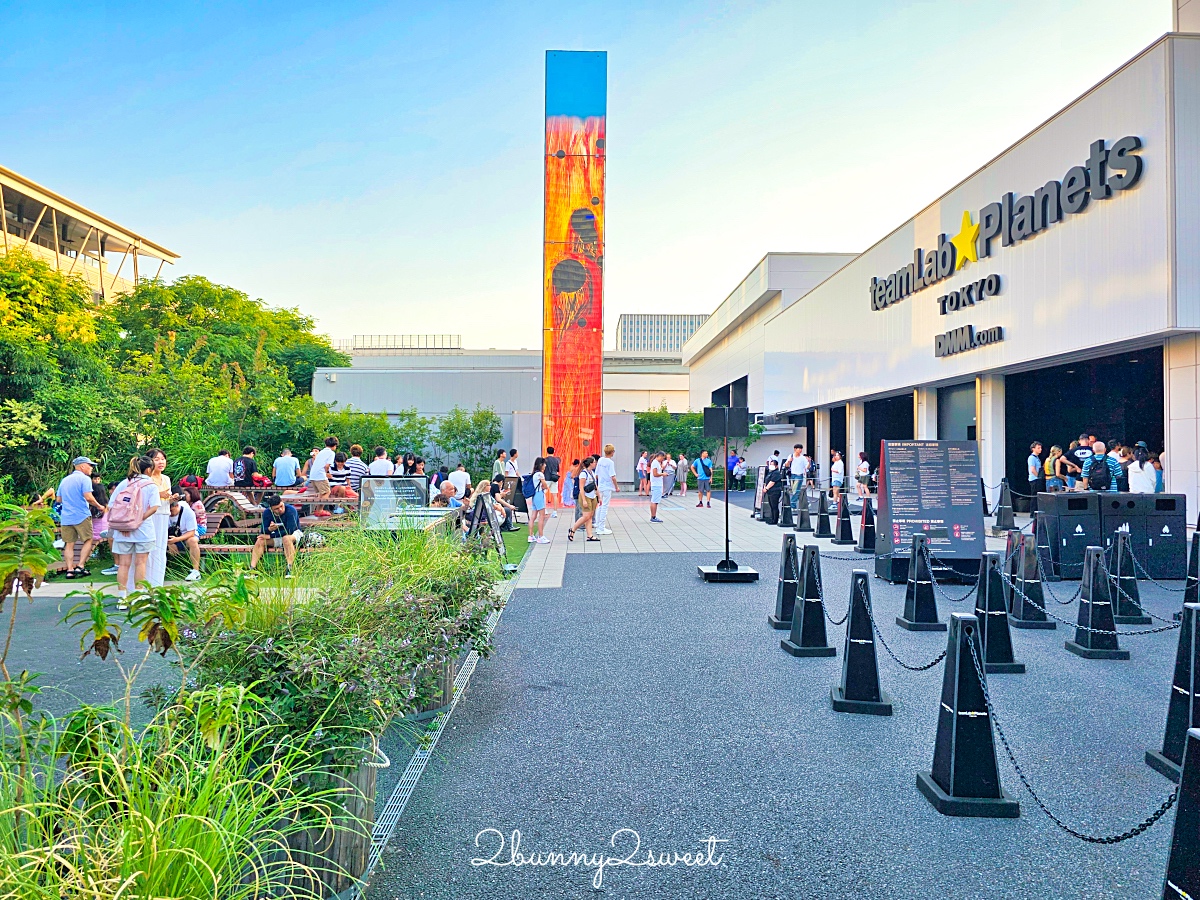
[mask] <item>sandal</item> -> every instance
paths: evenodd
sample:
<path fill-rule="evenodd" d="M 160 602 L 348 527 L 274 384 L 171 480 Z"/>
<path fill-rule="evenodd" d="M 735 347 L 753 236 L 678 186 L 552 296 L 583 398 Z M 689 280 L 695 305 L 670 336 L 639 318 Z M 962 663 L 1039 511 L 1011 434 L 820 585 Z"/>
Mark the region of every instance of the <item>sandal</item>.
<path fill-rule="evenodd" d="M 573 541 L 575 533 L 573 529 L 568 529 L 568 539 L 569 541 Z"/>
<path fill-rule="evenodd" d="M 600 539 L 597 537 L 588 537 L 590 538 L 586 538 L 587 542 L 600 542 Z"/>

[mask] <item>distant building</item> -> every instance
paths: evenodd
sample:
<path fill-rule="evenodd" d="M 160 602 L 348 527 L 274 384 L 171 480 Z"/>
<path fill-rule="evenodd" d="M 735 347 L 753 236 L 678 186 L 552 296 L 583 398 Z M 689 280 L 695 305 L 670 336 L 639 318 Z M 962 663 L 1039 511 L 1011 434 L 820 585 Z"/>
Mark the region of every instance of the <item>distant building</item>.
<path fill-rule="evenodd" d="M 680 353 L 684 344 L 709 317 L 705 314 L 663 314 L 636 313 L 619 315 L 617 327 L 617 352 Z"/>
<path fill-rule="evenodd" d="M 173 264 L 178 255 L 164 247 L 8 169 L 0 167 L 0 255 L 20 251 L 26 252 L 68 275 L 81 277 L 88 283 L 97 303 L 131 292 L 140 278 L 160 276 L 164 264 Z"/>

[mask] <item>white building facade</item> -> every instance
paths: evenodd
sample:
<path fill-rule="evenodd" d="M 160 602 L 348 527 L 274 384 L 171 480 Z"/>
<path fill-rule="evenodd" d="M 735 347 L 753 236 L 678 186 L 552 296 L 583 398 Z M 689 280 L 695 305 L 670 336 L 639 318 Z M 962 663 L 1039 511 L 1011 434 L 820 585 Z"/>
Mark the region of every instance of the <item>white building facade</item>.
<path fill-rule="evenodd" d="M 996 486 L 1005 474 L 1022 491 L 1029 443 L 1067 445 L 1083 431 L 1130 444 L 1141 439 L 1163 454 L 1168 490 L 1186 493 L 1195 512 L 1200 472 L 1200 163 L 1200 35 L 1167 35 L 859 256 L 841 260 L 820 283 L 784 287 L 771 254 L 684 347 L 694 408 L 712 402 L 723 385 L 741 385 L 741 401 L 772 419 L 809 427 L 826 474 L 830 448 L 876 460 L 881 439 L 974 439 L 979 441 L 985 483 Z M 779 255 L 781 264 L 801 256 Z"/>

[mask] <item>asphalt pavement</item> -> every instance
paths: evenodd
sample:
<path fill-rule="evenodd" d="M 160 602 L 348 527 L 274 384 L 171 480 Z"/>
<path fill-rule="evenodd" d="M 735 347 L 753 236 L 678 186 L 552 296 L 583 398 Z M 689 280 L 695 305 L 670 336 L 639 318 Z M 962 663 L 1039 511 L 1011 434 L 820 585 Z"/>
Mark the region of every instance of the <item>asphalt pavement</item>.
<path fill-rule="evenodd" d="M 837 659 L 797 659 L 783 653 L 766 620 L 774 605 L 779 557 L 765 553 L 741 558 L 764 575 L 757 585 L 706 585 L 695 575 L 706 554 L 570 555 L 561 589 L 515 591 L 497 629 L 495 653 L 481 662 L 435 751 L 367 894 L 370 900 L 421 898 L 835 898 L 1153 898 L 1161 894 L 1173 813 L 1141 836 L 1112 847 L 1086 844 L 1063 833 L 1033 804 L 1003 756 L 999 767 L 1005 788 L 1022 802 L 1019 820 L 943 818 L 916 790 L 916 774 L 931 767 L 942 670 L 906 673 L 880 650 L 881 677 L 896 706 L 891 718 L 834 713 L 828 695 L 840 674 L 844 628 L 829 627 Z M 1178 632 L 1121 638 L 1133 658 L 1126 662 L 1084 660 L 1063 650 L 1068 629 L 1012 632 L 1015 650 L 1028 672 L 989 678 L 999 717 L 1035 787 L 1058 815 L 1081 830 L 1111 835 L 1137 824 L 1166 798 L 1173 786 L 1143 763 L 1143 750 L 1160 746 Z M 885 639 L 906 662 L 923 664 L 945 648 L 945 634 L 902 632 L 892 621 L 902 607 L 903 589 L 872 578 L 873 598 Z M 691 853 L 711 866 L 607 866 L 596 888 L 596 865 L 512 865 L 511 832 L 520 830 L 519 861 L 554 853 L 626 857 L 634 836 L 645 854 Z M 831 616 L 846 611 L 851 569 L 863 562 L 825 558 L 823 566 Z M 1143 597 L 1150 611 L 1167 617 L 1181 596 L 1144 584 Z M 942 617 L 963 605 L 939 599 Z M 1074 583 L 1050 586 L 1067 597 Z"/>

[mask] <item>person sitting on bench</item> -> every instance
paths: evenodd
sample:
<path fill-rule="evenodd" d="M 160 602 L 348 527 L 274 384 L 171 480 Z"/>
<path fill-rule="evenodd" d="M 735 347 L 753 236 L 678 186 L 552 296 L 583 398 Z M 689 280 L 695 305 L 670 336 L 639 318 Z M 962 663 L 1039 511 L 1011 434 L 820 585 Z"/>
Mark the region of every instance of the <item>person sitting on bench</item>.
<path fill-rule="evenodd" d="M 295 559 L 297 542 L 301 535 L 298 509 L 288 504 L 278 495 L 272 495 L 265 498 L 261 531 L 256 540 L 251 553 L 250 569 L 254 570 L 268 547 L 283 550 L 287 565 L 285 578 L 292 578 L 292 567 Z"/>
<path fill-rule="evenodd" d="M 168 554 L 174 556 L 186 550 L 191 562 L 191 570 L 184 580 L 190 582 L 201 579 L 200 566 L 201 557 L 198 535 L 198 524 L 196 515 L 189 505 L 183 502 L 174 494 L 170 504 L 170 513 L 168 523 L 168 531 L 167 550 Z"/>

